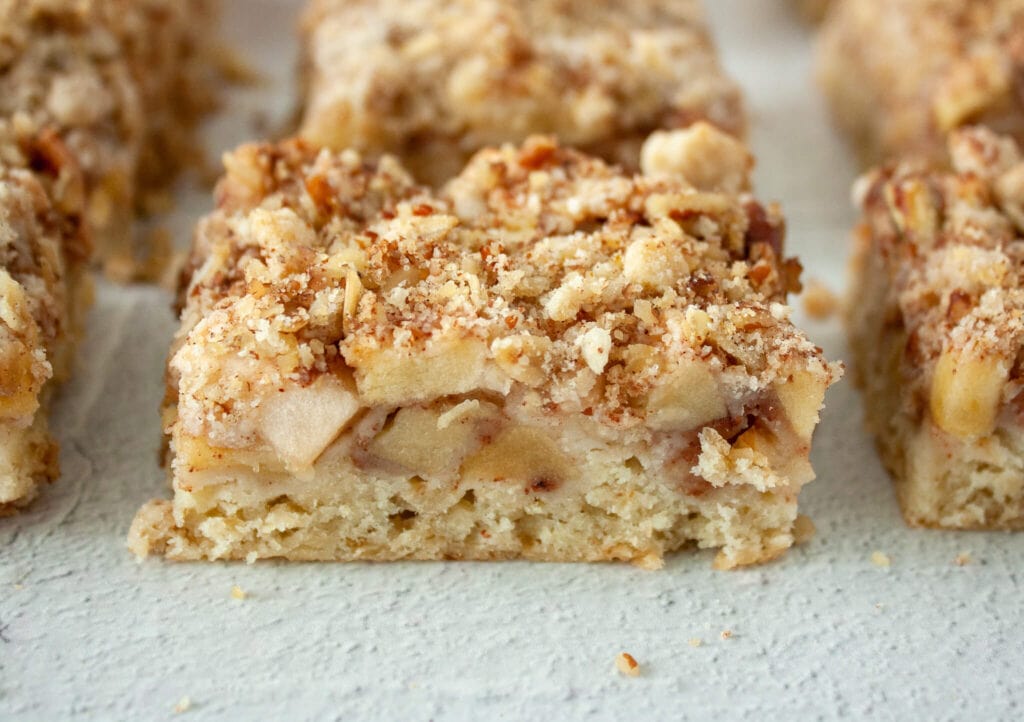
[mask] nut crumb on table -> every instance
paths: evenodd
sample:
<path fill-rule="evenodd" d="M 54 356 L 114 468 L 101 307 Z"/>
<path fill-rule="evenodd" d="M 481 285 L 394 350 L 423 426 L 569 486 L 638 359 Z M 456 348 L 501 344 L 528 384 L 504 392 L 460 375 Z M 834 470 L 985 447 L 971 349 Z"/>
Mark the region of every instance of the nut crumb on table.
<path fill-rule="evenodd" d="M 840 298 L 827 286 L 818 280 L 811 280 L 805 284 L 804 290 L 802 295 L 803 307 L 808 317 L 814 320 L 823 321 L 832 318 L 840 309 Z"/>
<path fill-rule="evenodd" d="M 131 529 L 130 545 L 137 554 L 159 553 L 171 558 L 404 559 L 408 558 L 624 560 L 656 568 L 665 554 L 692 543 L 719 549 L 715 566 L 729 568 L 776 558 L 793 544 L 798 490 L 813 477 L 807 454 L 825 392 L 842 371 L 790 323 L 786 296 L 798 283 L 799 265 L 783 256 L 783 221 L 777 208 L 760 205 L 751 195 L 701 191 L 676 174 L 632 175 L 540 136 L 520 145 L 484 150 L 441 192 L 417 185 L 394 158 L 369 162 L 353 151 L 317 150 L 300 141 L 245 146 L 226 157 L 227 174 L 217 188 L 219 209 L 200 222 L 182 296 L 185 310 L 170 360 L 167 418 L 171 439 L 174 497 L 144 506 Z"/>
<path fill-rule="evenodd" d="M 631 654 L 623 652 L 616 656 L 615 663 L 617 669 L 622 675 L 634 677 L 641 675 L 641 669 L 639 664 Z"/>
<path fill-rule="evenodd" d="M 882 568 L 887 568 L 891 566 L 891 558 L 885 553 L 877 550 L 871 553 L 870 559 L 873 565 Z"/>

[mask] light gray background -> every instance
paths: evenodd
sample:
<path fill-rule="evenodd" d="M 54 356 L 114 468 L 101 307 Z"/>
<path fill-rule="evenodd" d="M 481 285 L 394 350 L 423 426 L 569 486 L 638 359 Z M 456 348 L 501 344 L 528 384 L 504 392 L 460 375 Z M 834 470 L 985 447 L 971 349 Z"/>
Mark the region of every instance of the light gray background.
<path fill-rule="evenodd" d="M 162 363 L 174 325 L 165 291 L 100 285 L 77 375 L 58 403 L 55 418 L 65 476 L 21 517 L 0 520 L 0 720 L 168 720 L 182 696 L 193 704 L 179 719 L 721 719 L 1020 719 L 1024 703 L 1021 569 L 1024 535 L 946 533 L 906 529 L 900 521 L 890 487 L 863 432 L 858 398 L 847 380 L 831 391 L 813 455 L 819 477 L 801 501 L 819 527 L 817 538 L 778 563 L 728 574 L 710 570 L 711 553 L 678 556 L 656 574 L 627 566 L 441 563 L 369 565 L 137 563 L 125 550 L 125 534 L 137 506 L 164 490 L 157 460 Z M 790 220 L 790 248 L 804 260 L 808 277 L 842 285 L 851 215 L 847 200 L 853 167 L 828 126 L 810 78 L 810 39 L 779 0 L 709 0 L 726 63 L 749 93 L 760 196 L 783 201 Z M 236 0 L 230 4 L 230 34 L 276 83 L 236 93 L 230 113 L 215 124 L 212 142 L 223 148 L 254 133 L 253 122 L 285 115 L 292 71 L 294 3 Z M 832 358 L 846 355 L 837 321 L 808 325 Z M 613 657 L 625 649 L 642 662 L 643 676 L 627 679 L 614 673 Z M 173 224 L 181 239 L 208 199 L 186 203 Z M 875 549 L 892 557 L 888 570 L 871 564 Z M 959 568 L 952 560 L 967 550 L 974 562 Z M 234 584 L 248 592 L 246 600 L 231 599 Z"/>

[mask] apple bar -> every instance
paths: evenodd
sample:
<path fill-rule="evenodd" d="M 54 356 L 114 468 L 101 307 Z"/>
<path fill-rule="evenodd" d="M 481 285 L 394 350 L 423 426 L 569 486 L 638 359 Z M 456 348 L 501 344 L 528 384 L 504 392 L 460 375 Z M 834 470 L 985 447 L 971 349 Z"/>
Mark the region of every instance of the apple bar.
<path fill-rule="evenodd" d="M 1024 158 L 1014 140 L 980 127 L 953 132 L 949 147 L 950 165 L 910 161 L 876 170 L 862 180 L 856 192 L 865 217 L 858 231 L 854 289 L 849 323 L 858 379 L 865 396 L 867 420 L 885 464 L 893 476 L 905 519 L 911 525 L 960 529 L 1024 529 L 1024 375 L 1021 364 L 1024 343 Z"/>
<path fill-rule="evenodd" d="M 785 296 L 798 285 L 799 264 L 782 256 L 784 225 L 778 210 L 746 195 L 701 190 L 674 172 L 633 175 L 542 136 L 482 152 L 440 193 L 418 184 L 393 156 L 368 161 L 355 151 L 318 150 L 301 140 L 242 147 L 227 157 L 216 210 L 199 224 L 182 294 L 182 324 L 170 357 L 165 411 L 173 498 L 145 504 L 131 527 L 129 546 L 139 557 L 154 553 L 176 560 L 285 558 L 300 560 L 503 559 L 566 561 L 626 560 L 656 568 L 666 553 L 689 545 L 717 549 L 721 569 L 764 561 L 782 554 L 806 526 L 797 520 L 797 494 L 814 475 L 807 457 L 824 394 L 839 372 L 791 323 Z M 706 162 L 718 151 L 699 152 L 716 132 L 706 127 L 673 143 Z M 750 168 L 744 157 L 724 177 Z"/>
<path fill-rule="evenodd" d="M 636 171 L 643 140 L 654 130 L 682 128 L 702 119 L 740 137 L 745 131 L 745 118 L 738 88 L 722 71 L 699 0 L 641 0 L 625 3 L 608 0 L 536 0 L 526 3 L 515 0 L 311 0 L 302 20 L 304 98 L 300 134 L 314 143 L 340 150 L 352 147 L 371 155 L 392 152 L 422 181 L 439 184 L 460 172 L 468 157 L 482 147 L 522 141 L 532 133 L 554 133 L 561 141 Z"/>
<path fill-rule="evenodd" d="M 1024 141 L 1024 110 L 1021 103 L 1019 76 L 1024 63 L 1024 4 L 1018 0 L 988 0 L 979 3 L 960 0 L 846 0 L 836 3 L 821 31 L 817 73 L 838 125 L 849 135 L 865 166 L 913 154 L 940 160 L 946 149 L 945 135 L 956 128 L 982 123 Z"/>
<path fill-rule="evenodd" d="M 34 129 L 24 116 L 15 123 L 0 120 L 0 515 L 14 511 L 33 500 L 41 484 L 57 476 L 57 448 L 48 431 L 46 409 L 55 384 L 70 372 L 74 342 L 79 335 L 92 290 L 87 269 L 90 247 L 84 224 L 84 182 L 72 154 L 55 133 Z"/>
<path fill-rule="evenodd" d="M 213 0 L 96 0 L 86 3 L 69 0 L 27 0 L 0 4 L 0 119 L 26 115 L 35 126 L 53 128 L 81 165 L 86 187 L 86 218 L 100 258 L 115 275 L 125 275 L 136 250 L 132 244 L 132 223 L 137 209 L 150 207 L 184 164 L 200 156 L 194 132 L 201 117 L 212 105 L 215 75 L 212 39 L 217 5 Z"/>

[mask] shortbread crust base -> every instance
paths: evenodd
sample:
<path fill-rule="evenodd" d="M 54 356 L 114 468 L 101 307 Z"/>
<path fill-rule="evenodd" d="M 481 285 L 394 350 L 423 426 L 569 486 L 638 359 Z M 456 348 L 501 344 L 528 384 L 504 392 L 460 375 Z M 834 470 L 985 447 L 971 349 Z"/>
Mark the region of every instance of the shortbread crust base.
<path fill-rule="evenodd" d="M 715 560 L 716 567 L 725 569 L 774 559 L 793 544 L 798 495 L 788 487 L 761 492 L 750 486 L 701 489 L 699 495 L 687 495 L 665 479 L 650 478 L 636 457 L 624 460 L 612 450 L 590 453 L 576 482 L 536 496 L 515 481 L 447 484 L 391 475 L 366 475 L 338 456 L 340 449 L 318 462 L 313 479 L 305 481 L 290 475 L 238 470 L 231 474 L 211 473 L 206 486 L 197 486 L 204 472 L 191 475 L 194 491 L 177 490 L 174 501 L 154 500 L 140 510 L 130 530 L 129 547 L 140 557 L 154 552 L 173 560 L 284 558 L 294 560 L 353 560 L 526 559 L 563 562 L 630 561 L 644 567 L 660 568 L 663 556 L 693 543 L 700 548 L 722 547 Z"/>

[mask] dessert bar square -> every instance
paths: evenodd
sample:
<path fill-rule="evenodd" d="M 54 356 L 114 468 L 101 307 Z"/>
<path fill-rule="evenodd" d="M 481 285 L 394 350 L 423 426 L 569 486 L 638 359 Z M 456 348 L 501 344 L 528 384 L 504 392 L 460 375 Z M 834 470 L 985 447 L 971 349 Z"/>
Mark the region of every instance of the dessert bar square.
<path fill-rule="evenodd" d="M 27 118 L 21 115 L 13 122 L 0 121 L 0 516 L 32 501 L 39 484 L 57 476 L 57 449 L 47 430 L 46 408 L 54 383 L 65 378 L 71 368 L 73 344 L 80 332 L 91 291 L 87 269 L 90 247 L 83 224 L 84 182 L 72 155 L 56 133 L 34 129 Z"/>
<path fill-rule="evenodd" d="M 97 3 L 56 2 L 44 0 L 0 0 L 0 119 L 23 114 L 37 128 L 52 128 L 76 159 L 84 175 L 86 221 L 101 253 L 125 252 L 130 246 L 132 213 L 136 197 L 135 174 L 145 133 L 144 109 L 130 69 L 117 40 L 101 17 Z"/>
<path fill-rule="evenodd" d="M 818 64 L 819 79 L 829 99 L 837 123 L 849 134 L 865 165 L 914 153 L 937 160 L 945 152 L 947 132 L 969 124 L 984 124 L 1024 140 L 1024 120 L 1019 81 L 1024 61 L 1024 4 L 1021 0 L 847 0 L 838 3 L 821 30 Z"/>
<path fill-rule="evenodd" d="M 218 4 L 213 0 L 87 0 L 0 0 L 0 118 L 10 118 L 17 113 L 27 115 L 36 126 L 53 128 L 79 161 L 86 180 L 86 217 L 100 257 L 114 275 L 125 276 L 136 253 L 132 240 L 132 223 L 137 209 L 154 210 L 166 205 L 163 193 L 185 164 L 198 163 L 201 155 L 195 135 L 196 124 L 214 105 L 216 75 L 214 35 Z"/>
<path fill-rule="evenodd" d="M 917 161 L 886 167 L 863 178 L 857 192 L 865 216 L 859 232 L 849 324 L 858 380 L 865 393 L 867 421 L 894 481 L 906 520 L 911 524 L 950 528 L 1024 529 L 1024 282 L 1024 159 L 1014 141 L 983 128 L 957 130 L 950 139 L 951 168 Z"/>
<path fill-rule="evenodd" d="M 702 119 L 736 135 L 744 134 L 745 118 L 738 89 L 720 67 L 699 0 L 643 0 L 628 3 L 600 0 L 311 0 L 302 24 L 304 102 L 300 134 L 314 143 L 341 150 L 352 146 L 367 154 L 394 153 L 419 180 L 439 184 L 459 172 L 470 154 L 485 146 L 524 140 L 531 133 L 553 133 L 565 143 L 636 170 L 641 143 L 653 130 L 680 128 Z"/>
<path fill-rule="evenodd" d="M 782 255 L 783 219 L 747 194 L 700 190 L 674 173 L 629 174 L 542 136 L 521 145 L 482 150 L 441 193 L 418 185 L 393 157 L 368 162 L 355 151 L 318 150 L 302 141 L 245 146 L 226 157 L 227 174 L 217 188 L 218 209 L 199 224 L 183 296 L 182 325 L 170 357 L 166 410 L 173 499 L 153 501 L 140 510 L 130 532 L 130 548 L 141 557 L 154 552 L 175 560 L 282 558 L 312 560 L 489 559 L 522 558 L 559 561 L 626 560 L 656 568 L 666 553 L 690 544 L 720 549 L 716 562 L 722 569 L 772 559 L 789 548 L 804 525 L 797 521 L 797 492 L 814 476 L 807 458 L 823 395 L 840 371 L 790 322 L 785 295 L 798 285 L 799 265 Z M 745 173 L 750 159 L 722 153 L 721 133 L 704 126 L 657 142 L 722 168 L 722 179 Z"/>

